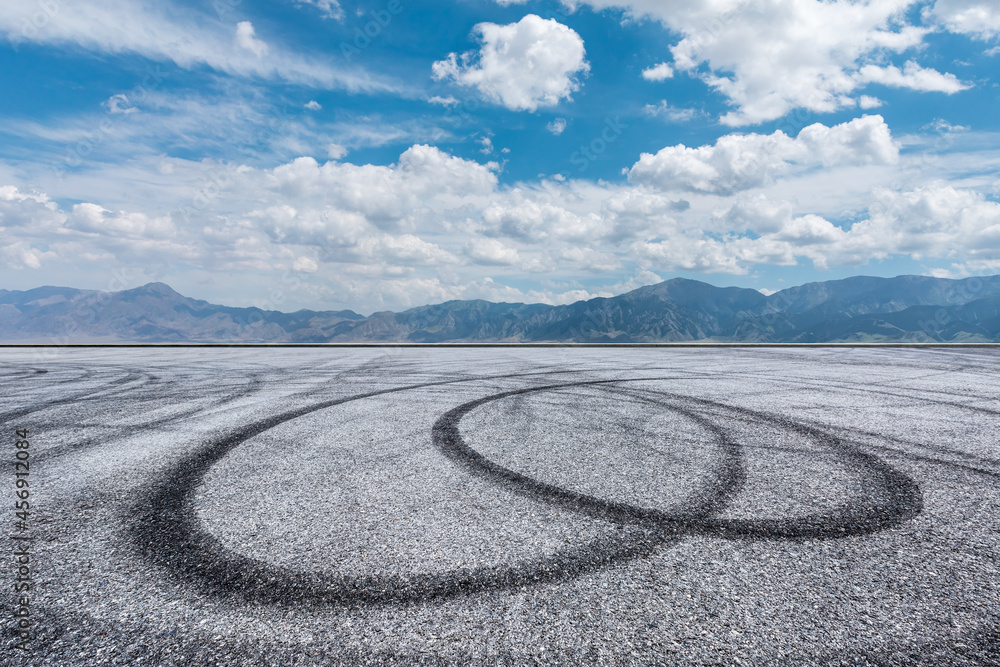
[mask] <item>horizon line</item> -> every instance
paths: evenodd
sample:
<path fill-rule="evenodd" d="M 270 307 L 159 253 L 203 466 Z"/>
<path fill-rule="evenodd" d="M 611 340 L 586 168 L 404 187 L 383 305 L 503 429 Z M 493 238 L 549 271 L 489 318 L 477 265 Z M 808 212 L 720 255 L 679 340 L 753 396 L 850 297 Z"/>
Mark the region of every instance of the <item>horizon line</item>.
<path fill-rule="evenodd" d="M 754 343 L 680 342 L 676 343 L 86 343 L 62 344 L 0 343 L 0 349 L 18 349 L 41 348 L 51 349 L 92 348 L 394 348 L 610 348 L 1000 348 L 1000 343 L 910 343 L 898 342 L 876 343 Z"/>

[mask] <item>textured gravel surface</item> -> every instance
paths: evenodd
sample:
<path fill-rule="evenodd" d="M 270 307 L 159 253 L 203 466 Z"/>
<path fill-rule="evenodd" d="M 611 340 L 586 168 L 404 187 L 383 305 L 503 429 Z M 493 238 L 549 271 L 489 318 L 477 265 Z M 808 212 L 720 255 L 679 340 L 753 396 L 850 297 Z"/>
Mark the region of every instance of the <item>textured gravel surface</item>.
<path fill-rule="evenodd" d="M 19 665 L 712 664 L 1000 665 L 1000 351 L 965 349 L 512 349 L 260 349 L 0 350 L 4 532 L 14 533 L 14 430 L 31 430 L 32 638 L 27 652 L 14 648 L 15 559 L 4 556 L 3 664 Z"/>

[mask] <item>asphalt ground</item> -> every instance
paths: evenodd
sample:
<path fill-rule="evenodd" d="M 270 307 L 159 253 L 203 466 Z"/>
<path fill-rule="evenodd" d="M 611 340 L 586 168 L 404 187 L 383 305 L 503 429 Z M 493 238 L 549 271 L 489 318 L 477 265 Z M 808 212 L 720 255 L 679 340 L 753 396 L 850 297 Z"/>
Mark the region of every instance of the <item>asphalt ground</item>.
<path fill-rule="evenodd" d="M 3 665 L 207 665 L 528 664 L 961 665 L 1000 664 L 1000 351 L 969 349 L 49 349 L 0 349 L 4 531 L 32 537 L 29 648 L 18 649 L 15 539 L 4 557 Z M 29 430 L 31 512 L 26 532 L 15 530 L 15 430 Z"/>

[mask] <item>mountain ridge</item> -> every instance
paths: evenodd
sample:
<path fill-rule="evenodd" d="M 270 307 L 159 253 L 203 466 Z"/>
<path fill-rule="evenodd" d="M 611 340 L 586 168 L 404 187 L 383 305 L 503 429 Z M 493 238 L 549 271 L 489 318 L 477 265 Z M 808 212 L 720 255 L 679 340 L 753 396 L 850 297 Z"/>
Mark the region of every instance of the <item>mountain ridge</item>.
<path fill-rule="evenodd" d="M 857 276 L 839 280 L 809 283 L 766 295 L 750 288 L 720 287 L 679 277 L 612 297 L 600 297 L 565 305 L 498 303 L 483 300 L 451 301 L 412 308 L 400 312 L 384 311 L 365 317 L 351 310 L 331 311 L 300 310 L 292 313 L 218 305 L 184 296 L 165 283 L 153 283 L 115 293 L 50 286 L 21 291 L 0 289 L 0 342 L 227 343 L 446 343 L 450 342 L 525 343 L 777 342 L 784 343 L 852 342 L 1000 342 L 1000 276 L 951 279 L 916 276 L 883 277 Z"/>

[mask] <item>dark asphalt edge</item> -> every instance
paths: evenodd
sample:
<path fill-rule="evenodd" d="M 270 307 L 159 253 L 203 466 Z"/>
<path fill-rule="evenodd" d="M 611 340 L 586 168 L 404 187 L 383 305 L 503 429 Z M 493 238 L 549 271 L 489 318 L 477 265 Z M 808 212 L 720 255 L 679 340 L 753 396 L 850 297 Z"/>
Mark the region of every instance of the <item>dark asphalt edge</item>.
<path fill-rule="evenodd" d="M 119 348 L 291 348 L 429 348 L 500 348 L 525 349 L 572 348 L 609 348 L 613 349 L 662 348 L 692 348 L 696 349 L 719 348 L 879 348 L 1000 349 L 1000 343 L 910 343 L 896 342 L 874 343 L 755 343 L 693 342 L 649 343 L 564 343 L 554 342 L 524 343 L 415 343 L 397 342 L 369 343 L 148 343 L 87 343 L 65 344 L 23 343 L 0 343 L 0 349 L 24 349 Z"/>

